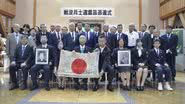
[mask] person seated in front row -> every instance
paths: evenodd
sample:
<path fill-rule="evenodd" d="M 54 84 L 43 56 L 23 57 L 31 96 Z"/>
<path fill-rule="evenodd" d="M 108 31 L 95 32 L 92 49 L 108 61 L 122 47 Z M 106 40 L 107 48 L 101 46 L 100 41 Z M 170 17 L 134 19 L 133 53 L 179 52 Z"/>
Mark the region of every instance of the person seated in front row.
<path fill-rule="evenodd" d="M 144 84 L 148 74 L 148 69 L 147 64 L 148 60 L 147 56 L 146 49 L 144 49 L 142 45 L 142 41 L 141 39 L 137 39 L 136 42 L 136 46 L 133 50 L 132 48 L 132 52 L 131 57 L 132 55 L 132 61 L 134 69 L 134 70 L 138 71 L 136 73 L 137 84 L 135 85 L 137 85 L 136 90 L 139 91 L 144 91 Z"/>
<path fill-rule="evenodd" d="M 104 35 L 100 35 L 102 36 L 99 36 L 98 41 L 98 47 L 94 50 L 98 50 L 100 52 L 99 57 L 99 62 L 98 66 L 100 74 L 100 76 L 105 72 L 107 72 L 108 76 L 107 75 L 108 80 L 108 84 L 107 88 L 109 91 L 113 91 L 112 80 L 114 76 L 114 69 L 111 64 L 110 57 L 111 59 L 111 51 L 106 45 L 106 37 Z M 93 91 L 97 91 L 99 88 L 99 78 L 94 78 L 95 85 L 93 87 Z"/>
<path fill-rule="evenodd" d="M 10 73 L 11 81 L 12 82 L 10 87 L 9 90 L 12 90 L 18 88 L 17 77 L 16 72 L 20 69 L 22 70 L 23 74 L 23 79 L 22 77 L 23 81 L 21 82 L 23 82 L 21 86 L 20 85 L 21 90 L 25 90 L 27 87 L 27 83 L 28 71 L 32 65 L 32 61 L 31 58 L 33 54 L 33 49 L 32 47 L 28 45 L 28 39 L 27 35 L 25 35 L 21 37 L 21 44 L 17 45 L 13 59 L 13 61 L 11 63 L 9 73 Z"/>
<path fill-rule="evenodd" d="M 149 53 L 149 61 L 152 68 L 155 72 L 156 75 L 157 73 L 158 85 L 158 90 L 161 91 L 163 90 L 163 81 L 165 81 L 165 83 L 164 88 L 171 91 L 172 90 L 173 90 L 170 85 L 169 83 L 171 80 L 171 71 L 168 64 L 167 64 L 166 60 L 166 56 L 163 50 L 159 49 L 160 45 L 160 40 L 156 39 L 153 44 L 154 45 L 154 49 L 152 49 Z M 163 78 L 163 75 L 165 75 L 165 78 Z"/>
<path fill-rule="evenodd" d="M 83 35 L 82 34 L 79 38 L 79 41 L 80 45 L 74 48 L 75 53 L 76 52 L 83 53 L 89 53 L 91 49 L 90 47 L 89 49 L 89 47 L 85 45 L 87 40 L 86 41 L 86 37 Z M 82 80 L 83 84 L 81 88 L 80 85 L 79 78 L 74 78 L 75 84 L 75 89 L 78 90 L 78 89 L 83 88 L 84 90 L 88 90 L 87 83 L 88 78 L 87 80 L 87 78 L 83 78 Z"/>
<path fill-rule="evenodd" d="M 32 83 L 33 84 L 30 90 L 34 90 L 38 88 L 37 79 L 37 74 L 40 69 L 43 69 L 44 71 L 44 82 L 45 80 L 44 86 L 46 91 L 49 91 L 50 89 L 49 85 L 50 73 L 50 67 L 53 63 L 54 65 L 54 67 L 56 71 L 57 64 L 57 60 L 55 56 L 56 53 L 53 46 L 48 45 L 47 42 L 48 40 L 46 35 L 41 35 L 41 38 L 40 39 L 41 45 L 36 48 L 48 49 L 49 53 L 48 51 L 49 55 L 48 55 L 49 57 L 48 64 L 37 64 L 33 65 L 30 71 Z"/>
<path fill-rule="evenodd" d="M 123 39 L 124 38 L 120 38 L 118 41 L 118 46 L 119 44 L 118 48 L 115 48 L 112 53 L 113 63 L 115 66 L 117 70 L 120 74 L 121 79 L 122 81 L 122 85 L 124 86 L 120 86 L 124 89 L 122 90 L 126 90 L 130 91 L 131 90 L 130 85 L 130 67 L 128 66 L 118 66 L 118 61 L 117 63 L 118 59 L 118 51 L 124 50 L 128 50 L 125 46 L 124 47 L 125 43 Z"/>

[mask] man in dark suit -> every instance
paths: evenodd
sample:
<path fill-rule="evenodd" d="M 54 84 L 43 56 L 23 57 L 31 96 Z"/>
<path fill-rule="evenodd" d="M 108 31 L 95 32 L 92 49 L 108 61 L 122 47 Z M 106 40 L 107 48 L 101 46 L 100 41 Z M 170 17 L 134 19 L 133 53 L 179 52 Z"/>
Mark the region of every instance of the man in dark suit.
<path fill-rule="evenodd" d="M 98 50 L 100 53 L 99 58 L 99 62 L 98 66 L 99 68 L 100 76 L 105 72 L 109 73 L 108 74 L 107 79 L 108 77 L 108 84 L 107 88 L 109 91 L 113 91 L 112 82 L 112 80 L 114 76 L 114 68 L 112 67 L 110 59 L 111 55 L 111 51 L 106 45 L 106 38 L 103 34 L 102 36 L 99 36 L 98 41 L 98 46 L 96 50 Z M 99 81 L 99 78 L 96 78 L 95 80 L 94 78 L 95 84 L 93 87 L 93 91 L 97 91 L 99 88 L 99 83 L 98 85 Z"/>
<path fill-rule="evenodd" d="M 114 35 L 112 35 L 109 31 L 108 33 L 109 29 L 109 25 L 104 25 L 103 28 L 103 33 L 102 31 L 101 35 L 104 35 L 106 39 L 106 44 L 111 51 L 115 48 L 115 40 L 114 42 L 115 38 Z"/>
<path fill-rule="evenodd" d="M 159 48 L 160 46 L 160 40 L 156 39 L 155 41 L 154 39 L 154 49 L 152 49 L 149 53 L 149 62 L 155 74 L 157 74 L 158 84 L 158 90 L 161 91 L 163 90 L 163 86 L 162 84 L 164 80 L 165 80 L 165 84 L 164 88 L 168 90 L 173 90 L 170 85 L 169 83 L 171 79 L 171 71 L 168 64 L 167 64 L 166 60 L 166 56 L 164 51 Z M 163 80 L 163 75 L 165 75 L 165 79 L 164 78 Z"/>
<path fill-rule="evenodd" d="M 37 72 L 41 69 L 45 70 L 44 71 L 44 78 L 45 84 L 44 82 L 45 90 L 49 91 L 50 89 L 49 85 L 50 73 L 50 65 L 51 67 L 52 63 L 55 68 L 56 71 L 57 64 L 56 55 L 55 55 L 56 53 L 53 46 L 47 44 L 47 37 L 46 35 L 42 35 L 41 38 L 41 45 L 38 46 L 38 48 L 48 49 L 49 53 L 48 51 L 49 55 L 48 55 L 49 57 L 48 62 L 50 63 L 46 64 L 37 64 L 33 65 L 30 71 L 31 77 L 31 81 L 32 79 L 33 84 L 30 90 L 34 90 L 38 88 L 37 79 Z"/>
<path fill-rule="evenodd" d="M 76 47 L 75 47 L 74 51 L 76 52 L 83 53 L 87 53 L 91 52 L 91 50 L 88 46 L 84 45 L 86 44 L 86 39 L 88 39 L 84 36 L 82 34 L 79 38 L 80 45 Z M 80 83 L 78 78 L 74 78 L 75 84 L 75 88 L 76 90 L 80 89 Z M 85 90 L 88 90 L 87 83 L 87 78 L 85 78 L 81 81 L 83 81 L 83 86 L 81 87 Z"/>
<path fill-rule="evenodd" d="M 53 34 L 55 33 L 56 26 L 55 25 L 51 25 L 50 28 L 50 33 Z"/>
<path fill-rule="evenodd" d="M 164 49 L 166 53 L 166 60 L 170 67 L 172 72 L 172 81 L 175 81 L 176 73 L 175 65 L 176 63 L 177 50 L 178 40 L 178 36 L 174 34 L 170 33 L 172 32 L 172 26 L 167 26 L 166 30 L 166 34 L 161 37 L 165 40 L 164 45 Z"/>
<path fill-rule="evenodd" d="M 115 36 L 116 40 L 115 38 L 116 42 L 116 47 L 118 47 L 119 42 L 118 44 L 119 39 L 121 39 L 121 37 L 124 41 L 124 46 L 127 47 L 128 45 L 128 36 L 121 31 L 123 31 L 123 27 L 122 24 L 118 24 L 117 27 L 117 32 Z"/>
<path fill-rule="evenodd" d="M 12 61 L 10 66 L 10 70 L 8 71 L 10 71 L 11 83 L 12 81 L 11 85 L 10 90 L 12 90 L 16 88 L 18 88 L 17 78 L 16 71 L 19 71 L 17 70 L 22 69 L 23 75 L 23 82 L 21 88 L 23 90 L 27 88 L 27 83 L 28 71 L 31 66 L 32 66 L 32 62 L 31 58 L 33 54 L 33 48 L 28 45 L 28 39 L 27 35 L 25 35 L 21 37 L 21 44 L 17 45 L 17 48 L 16 46 L 14 57 Z"/>
<path fill-rule="evenodd" d="M 99 43 L 98 42 L 98 37 L 99 37 L 101 33 L 100 34 L 100 29 L 97 24 L 96 26 L 95 24 L 94 28 L 94 32 L 96 39 L 95 40 L 95 44 Z"/>
<path fill-rule="evenodd" d="M 91 47 L 89 48 L 94 49 L 96 44 L 96 38 L 94 32 L 91 32 L 90 29 L 90 25 L 89 24 L 85 24 L 85 32 L 83 32 L 79 35 L 84 35 L 85 36 L 87 41 L 86 42 L 86 46 Z"/>
<path fill-rule="evenodd" d="M 139 32 L 139 37 L 142 41 L 143 45 L 143 49 L 144 48 L 148 51 L 151 49 L 152 43 L 150 39 L 150 35 L 147 31 L 146 33 L 147 25 L 146 24 L 142 24 L 141 27 L 141 32 Z"/>
<path fill-rule="evenodd" d="M 56 55 L 57 58 L 57 64 L 58 62 L 57 66 L 59 64 L 60 54 L 60 50 L 58 46 L 59 46 L 59 43 L 63 44 L 63 37 L 64 33 L 63 35 L 61 31 L 61 26 L 60 25 L 56 25 L 56 27 L 55 31 L 51 36 L 51 41 L 52 39 L 51 44 L 51 45 L 55 48 L 56 52 L 57 57 Z"/>
<path fill-rule="evenodd" d="M 77 33 L 80 34 L 83 32 L 82 27 L 83 27 L 83 23 L 82 22 L 78 22 L 77 25 Z"/>
<path fill-rule="evenodd" d="M 51 40 L 50 35 L 51 35 L 49 31 L 48 33 L 47 30 L 46 24 L 41 24 L 40 27 L 41 31 L 36 34 L 36 44 L 37 46 L 41 45 L 40 38 L 42 35 L 46 35 L 48 39 L 48 44 L 52 45 L 50 44 L 52 44 L 50 38 Z"/>
<path fill-rule="evenodd" d="M 151 25 L 147 28 L 149 28 L 149 32 L 150 36 L 149 34 L 150 39 L 149 37 L 149 43 L 147 44 L 149 44 L 148 48 L 151 49 L 153 49 L 153 44 L 154 38 L 153 31 L 157 28 L 153 25 Z"/>
<path fill-rule="evenodd" d="M 79 35 L 76 31 L 75 33 L 75 24 L 74 23 L 70 23 L 69 26 L 69 32 L 65 35 L 64 36 L 63 42 L 64 44 L 64 50 L 72 51 L 75 49 L 73 48 L 79 45 L 79 41 L 78 37 L 79 39 Z"/>
<path fill-rule="evenodd" d="M 153 41 L 158 39 L 159 41 L 160 39 L 160 45 L 161 43 L 160 48 L 160 49 L 164 51 L 165 46 L 163 45 L 165 45 L 165 41 L 164 38 L 160 37 L 160 31 L 156 29 L 154 29 L 153 32 Z M 154 46 L 151 47 L 154 48 Z"/>

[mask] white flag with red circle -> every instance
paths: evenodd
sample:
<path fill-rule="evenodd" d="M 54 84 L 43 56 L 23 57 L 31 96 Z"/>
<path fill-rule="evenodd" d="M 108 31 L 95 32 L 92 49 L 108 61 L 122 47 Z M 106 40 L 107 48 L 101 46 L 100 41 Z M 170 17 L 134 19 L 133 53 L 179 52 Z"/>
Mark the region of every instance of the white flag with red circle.
<path fill-rule="evenodd" d="M 99 77 L 98 62 L 99 58 L 99 54 L 98 52 L 88 53 L 81 53 L 66 51 L 62 50 L 60 54 L 60 58 L 59 67 L 57 72 L 57 76 L 67 77 L 82 78 L 97 78 Z"/>

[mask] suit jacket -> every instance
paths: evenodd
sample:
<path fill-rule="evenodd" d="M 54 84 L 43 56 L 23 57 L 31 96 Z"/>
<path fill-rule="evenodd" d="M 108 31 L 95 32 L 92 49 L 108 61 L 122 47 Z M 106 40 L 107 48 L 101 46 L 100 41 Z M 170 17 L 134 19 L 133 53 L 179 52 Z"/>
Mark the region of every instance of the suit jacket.
<path fill-rule="evenodd" d="M 151 49 L 149 53 L 149 59 L 148 57 L 149 61 L 149 63 L 151 66 L 153 70 L 155 68 L 155 64 L 160 63 L 158 64 L 164 65 L 166 62 L 166 56 L 164 51 L 160 49 L 159 50 L 159 56 L 156 52 L 155 49 Z"/>
<path fill-rule="evenodd" d="M 52 44 L 51 40 L 52 41 L 51 39 L 50 32 L 46 32 L 46 34 L 41 33 L 43 32 L 38 32 L 36 35 L 36 44 L 37 46 L 41 45 L 40 39 L 41 37 L 41 35 L 46 35 L 48 40 L 47 44 L 48 43 L 49 45 L 53 45 Z"/>
<path fill-rule="evenodd" d="M 57 51 L 61 51 L 58 49 L 58 45 L 61 40 L 63 43 L 63 34 L 60 32 L 59 31 L 60 38 L 57 37 L 57 33 L 55 32 L 53 33 L 51 33 L 51 44 L 55 49 Z"/>
<path fill-rule="evenodd" d="M 144 63 L 146 65 L 148 61 L 146 50 L 147 49 L 142 49 L 142 53 L 140 57 L 138 51 L 138 50 L 139 49 L 135 48 L 133 49 L 132 49 L 131 53 L 131 57 L 132 63 L 134 66 L 138 66 L 139 63 Z"/>
<path fill-rule="evenodd" d="M 19 64 L 25 62 L 26 62 L 27 65 L 32 65 L 33 63 L 32 56 L 34 55 L 33 50 L 33 48 L 31 46 L 27 45 L 24 51 L 24 53 L 21 52 L 23 52 L 22 49 L 22 45 L 20 44 L 18 45 L 16 46 L 18 47 L 16 47 L 14 56 L 13 61 L 14 61 Z"/>
<path fill-rule="evenodd" d="M 79 45 L 79 34 L 75 32 L 75 42 L 71 36 L 71 33 L 70 32 L 66 34 L 65 33 L 63 42 L 64 46 L 64 50 L 73 51 L 75 47 Z"/>
<path fill-rule="evenodd" d="M 100 33 L 103 34 L 106 38 L 106 42 L 107 40 L 106 44 L 108 48 L 112 51 L 116 46 L 115 39 L 115 34 L 114 34 L 107 32 L 107 35 L 106 32 L 102 32 L 104 33 Z"/>
<path fill-rule="evenodd" d="M 86 53 L 91 52 L 91 48 L 90 48 L 87 46 L 86 45 L 83 53 Z M 80 46 L 78 46 L 74 48 L 75 52 L 77 52 L 81 53 Z"/>
<path fill-rule="evenodd" d="M 111 56 L 111 50 L 106 46 L 101 54 L 101 50 L 99 46 L 98 48 L 100 52 L 99 59 L 99 64 L 98 67 L 99 65 L 99 70 L 103 69 L 104 71 L 107 65 L 111 65 L 111 60 L 110 62 Z"/>
<path fill-rule="evenodd" d="M 167 34 L 163 35 L 162 38 L 163 38 L 165 42 L 164 43 L 164 49 L 165 51 L 169 49 L 173 52 L 171 53 L 176 56 L 177 54 L 177 48 L 176 50 L 178 43 L 178 36 L 174 34 L 171 34 L 171 38 L 170 36 L 169 40 Z"/>
<path fill-rule="evenodd" d="M 58 62 L 57 63 L 57 58 L 56 51 L 54 47 L 50 45 L 47 45 L 47 49 L 49 50 L 49 61 L 47 62 L 53 62 L 51 63 L 55 66 L 57 66 Z M 39 45 L 38 48 L 41 48 L 46 49 L 42 47 L 42 45 Z"/>
<path fill-rule="evenodd" d="M 127 47 L 128 45 L 128 36 L 126 34 L 122 33 L 121 34 L 121 35 L 120 39 L 121 37 L 124 41 L 124 47 Z M 119 41 L 118 37 L 119 33 L 116 33 L 116 35 L 114 35 L 116 43 L 116 47 L 120 46 L 119 45 L 118 39 Z"/>
<path fill-rule="evenodd" d="M 143 36 L 142 37 L 142 32 L 139 32 L 139 37 L 142 41 L 143 45 L 143 49 L 144 47 L 148 52 L 151 48 L 152 45 L 153 47 L 153 41 L 152 43 L 153 40 L 151 38 L 149 33 L 148 32 L 144 32 Z"/>
<path fill-rule="evenodd" d="M 10 59 L 11 62 L 13 59 L 13 58 L 17 44 L 22 44 L 21 43 L 20 40 L 21 40 L 22 33 L 21 35 L 20 33 L 18 34 L 19 40 L 18 39 L 19 42 L 17 43 L 16 38 L 14 34 L 15 33 L 10 33 L 8 36 L 7 40 L 6 41 L 6 52 L 8 56 Z"/>
<path fill-rule="evenodd" d="M 89 32 L 89 36 L 91 37 L 88 37 L 87 32 L 83 32 L 80 34 L 86 36 L 87 40 L 86 42 L 86 46 L 90 47 L 90 48 L 94 49 L 96 45 L 96 37 L 94 32 Z"/>
<path fill-rule="evenodd" d="M 102 34 L 100 32 L 96 32 L 98 33 L 94 32 L 95 36 L 95 45 L 98 44 L 98 37 Z"/>

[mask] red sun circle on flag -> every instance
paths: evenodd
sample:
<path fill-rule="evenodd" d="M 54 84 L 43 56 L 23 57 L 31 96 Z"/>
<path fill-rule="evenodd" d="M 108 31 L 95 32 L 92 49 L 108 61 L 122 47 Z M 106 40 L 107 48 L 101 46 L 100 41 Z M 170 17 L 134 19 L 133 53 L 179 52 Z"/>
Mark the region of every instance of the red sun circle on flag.
<path fill-rule="evenodd" d="M 83 74 L 85 71 L 87 67 L 87 66 L 86 62 L 82 59 L 76 58 L 78 59 L 76 59 L 72 62 L 71 67 L 72 71 L 77 74 Z"/>

